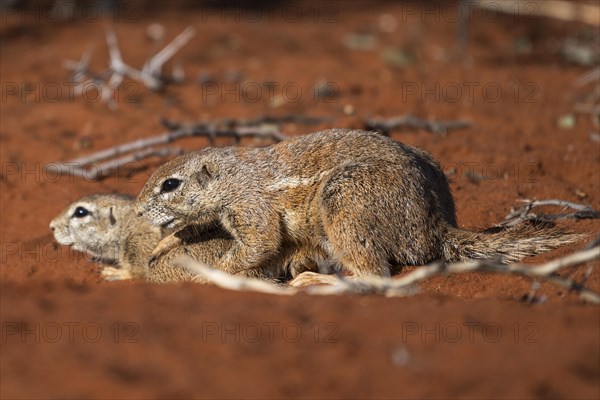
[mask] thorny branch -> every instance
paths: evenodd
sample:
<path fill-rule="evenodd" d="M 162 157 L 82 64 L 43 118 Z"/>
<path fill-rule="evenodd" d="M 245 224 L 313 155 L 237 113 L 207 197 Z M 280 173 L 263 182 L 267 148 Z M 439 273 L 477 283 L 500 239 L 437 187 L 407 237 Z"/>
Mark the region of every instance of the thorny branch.
<path fill-rule="evenodd" d="M 551 199 L 549 200 L 522 200 L 525 204 L 517 209 L 513 209 L 498 226 L 505 227 L 513 226 L 524 221 L 550 222 L 562 219 L 600 219 L 600 211 L 597 211 L 590 207 L 585 205 L 570 202 L 562 200 Z M 536 214 L 531 212 L 534 208 L 543 206 L 558 206 L 564 209 L 570 208 L 576 211 L 569 213 L 547 214 Z"/>
<path fill-rule="evenodd" d="M 195 274 L 207 279 L 216 285 L 225 289 L 241 291 L 245 290 L 264 293 L 284 295 L 293 295 L 299 293 L 318 295 L 363 294 L 376 294 L 388 297 L 402 297 L 409 296 L 415 292 L 414 285 L 434 276 L 475 271 L 523 276 L 548 282 L 579 294 L 581 298 L 594 304 L 600 304 L 600 294 L 584 286 L 585 281 L 577 282 L 572 279 L 562 277 L 556 274 L 560 269 L 581 265 L 600 258 L 600 245 L 596 239 L 593 245 L 569 255 L 541 264 L 532 266 L 520 264 L 502 264 L 491 261 L 468 261 L 449 264 L 437 263 L 419 268 L 397 279 L 389 279 L 377 277 L 346 278 L 339 276 L 332 285 L 330 276 L 324 275 L 322 282 L 325 286 L 312 286 L 301 288 L 274 284 L 258 279 L 232 275 L 211 268 L 206 265 L 188 257 L 179 258 L 174 261 L 174 265 L 185 268 Z M 312 281 L 318 283 L 317 279 Z"/>

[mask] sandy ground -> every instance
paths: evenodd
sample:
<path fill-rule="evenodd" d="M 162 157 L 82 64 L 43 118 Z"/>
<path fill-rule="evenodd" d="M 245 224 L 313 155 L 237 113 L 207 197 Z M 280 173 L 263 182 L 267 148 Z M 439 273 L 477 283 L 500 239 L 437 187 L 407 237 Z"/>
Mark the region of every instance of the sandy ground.
<path fill-rule="evenodd" d="M 410 113 L 423 118 L 447 120 L 468 119 L 475 125 L 440 136 L 421 130 L 393 132 L 393 138 L 426 149 L 438 159 L 450 176 L 461 227 L 486 228 L 502 220 L 519 198 L 556 198 L 600 207 L 600 145 L 589 135 L 599 130 L 587 115 L 575 115 L 572 127 L 559 126 L 558 120 L 573 113 L 573 104 L 591 87 L 578 89 L 573 82 L 590 68 L 569 64 L 557 50 L 566 37 L 586 39 L 595 33 L 584 25 L 535 17 L 470 14 L 468 47 L 460 49 L 453 3 L 430 3 L 428 8 L 400 2 L 290 3 L 282 7 L 269 6 L 258 11 L 235 6 L 227 11 L 199 6 L 155 10 L 133 1 L 118 15 L 106 10 L 100 20 L 92 14 L 59 23 L 34 3 L 34 12 L 4 13 L 0 33 L 2 97 L 0 129 L 1 153 L 0 199 L 2 259 L 0 273 L 2 337 L 1 366 L 1 398 L 284 398 L 598 398 L 600 394 L 599 311 L 566 291 L 544 283 L 537 295 L 542 304 L 525 303 L 532 283 L 524 278 L 470 274 L 434 278 L 422 285 L 420 294 L 409 298 L 366 296 L 316 297 L 301 295 L 289 298 L 234 292 L 191 284 L 157 286 L 139 282 L 102 282 L 96 265 L 87 257 L 55 244 L 47 223 L 69 203 L 82 195 L 100 192 L 122 192 L 136 195 L 161 159 L 136 163 L 135 173 L 115 175 L 98 182 L 79 178 L 59 177 L 43 168 L 48 163 L 67 160 L 128 141 L 161 133 L 160 117 L 183 122 L 293 114 L 336 118 L 319 126 L 284 125 L 286 134 L 297 135 L 328 127 L 361 127 L 365 117 L 389 117 Z M 92 66 L 100 71 L 108 61 L 104 37 L 105 27 L 114 26 L 126 63 L 140 67 L 153 49 L 145 31 L 154 22 L 162 24 L 169 39 L 191 24 L 199 33 L 176 57 L 186 71 L 186 81 L 159 94 L 129 80 L 116 93 L 117 110 L 110 110 L 89 91 L 86 98 L 73 96 L 62 60 L 78 60 L 87 45 L 94 45 Z M 592 237 L 600 227 L 595 221 L 569 221 L 559 226 Z M 527 260 L 529 264 L 546 261 L 585 246 L 586 240 Z M 337 98 L 315 99 L 314 84 L 328 82 L 339 91 Z M 196 137 L 177 144 L 187 149 L 205 147 L 208 140 Z M 600 290 L 600 276 L 596 268 L 589 281 L 590 288 Z M 586 270 L 582 268 L 564 272 L 580 279 Z M 247 139 L 246 145 L 266 144 Z"/>

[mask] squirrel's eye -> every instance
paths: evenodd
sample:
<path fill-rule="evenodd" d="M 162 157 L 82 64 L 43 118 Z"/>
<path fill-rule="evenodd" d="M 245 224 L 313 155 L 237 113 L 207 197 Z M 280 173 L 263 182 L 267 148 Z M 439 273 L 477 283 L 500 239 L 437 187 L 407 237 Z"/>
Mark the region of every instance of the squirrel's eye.
<path fill-rule="evenodd" d="M 181 182 L 179 179 L 173 178 L 169 178 L 162 183 L 161 189 L 161 193 L 165 193 L 174 191 L 175 190 L 180 186 Z"/>
<path fill-rule="evenodd" d="M 83 207 L 80 206 L 76 208 L 72 216 L 76 218 L 82 218 L 90 214 L 90 211 Z"/>

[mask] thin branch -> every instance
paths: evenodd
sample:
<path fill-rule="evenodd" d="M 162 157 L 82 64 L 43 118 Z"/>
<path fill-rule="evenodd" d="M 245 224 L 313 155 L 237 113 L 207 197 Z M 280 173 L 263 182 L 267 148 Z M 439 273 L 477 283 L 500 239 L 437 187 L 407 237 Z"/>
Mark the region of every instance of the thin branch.
<path fill-rule="evenodd" d="M 161 88 L 165 84 L 157 77 L 150 74 L 146 71 L 136 69 L 123 62 L 117 40 L 115 32 L 111 30 L 107 30 L 106 35 L 106 39 L 109 50 L 110 62 L 110 69 L 116 74 L 129 77 L 131 79 L 136 80 L 142 83 L 147 87 L 154 90 Z"/>
<path fill-rule="evenodd" d="M 92 48 L 88 47 L 83 53 L 80 60 L 78 61 L 65 60 L 63 65 L 66 69 L 70 70 L 73 78 L 74 79 L 79 82 L 90 72 L 89 66 L 91 59 Z"/>
<path fill-rule="evenodd" d="M 165 119 L 160 121 L 169 130 L 158 135 L 119 145 L 62 163 L 52 163 L 47 165 L 48 170 L 62 174 L 83 177 L 90 179 L 98 179 L 109 174 L 113 170 L 121 167 L 125 164 L 151 157 L 165 157 L 182 153 L 179 149 L 173 150 L 166 146 L 177 140 L 187 137 L 208 137 L 212 145 L 217 137 L 227 137 L 232 138 L 239 142 L 242 138 L 249 137 L 263 138 L 277 142 L 284 140 L 288 137 L 281 132 L 279 125 L 284 123 L 291 122 L 307 124 L 316 124 L 329 121 L 331 119 L 298 115 L 286 115 L 281 117 L 265 116 L 246 120 L 226 119 L 212 123 L 181 123 Z"/>
<path fill-rule="evenodd" d="M 335 121 L 335 118 L 331 117 L 315 117 L 303 115 L 291 114 L 280 116 L 263 116 L 252 119 L 243 120 L 224 120 L 224 123 L 228 121 L 232 121 L 237 124 L 245 126 L 253 126 L 267 124 L 275 124 L 296 123 L 306 125 L 315 125 L 323 123 L 330 123 Z"/>
<path fill-rule="evenodd" d="M 537 300 L 536 296 L 537 292 L 541 289 L 542 285 L 537 281 L 533 281 L 531 287 L 530 291 L 528 294 L 526 298 L 526 302 L 532 304 L 539 301 L 540 302 L 545 300 L 541 299 L 543 300 Z"/>
<path fill-rule="evenodd" d="M 216 269 L 211 268 L 204 264 L 193 259 L 188 256 L 180 256 L 172 262 L 174 266 L 186 269 L 192 273 L 198 276 L 208 280 L 217 286 L 226 289 L 238 291 L 249 291 L 272 294 L 285 295 L 292 295 L 298 293 L 297 289 L 290 287 L 277 285 L 273 283 L 255 278 L 251 278 L 238 275 L 232 275 Z"/>
<path fill-rule="evenodd" d="M 405 115 L 385 119 L 381 118 L 368 118 L 364 120 L 364 122 L 366 129 L 378 131 L 384 134 L 388 134 L 390 131 L 401 128 L 416 129 L 422 129 L 434 133 L 444 135 L 451 130 L 462 129 L 467 128 L 472 126 L 472 122 L 464 120 L 452 121 L 431 121 L 418 118 L 412 115 Z"/>
<path fill-rule="evenodd" d="M 155 90 L 160 89 L 170 81 L 161 77 L 162 66 L 170 59 L 195 35 L 194 27 L 188 27 L 171 42 L 165 46 L 162 50 L 145 62 L 144 67 L 140 70 L 129 65 L 124 62 L 118 44 L 116 33 L 109 28 L 105 34 L 110 60 L 106 78 L 94 73 L 89 69 L 89 65 L 91 57 L 89 48 L 84 52 L 80 61 L 76 62 L 68 60 L 64 62 L 64 67 L 72 71 L 73 79 L 79 83 L 80 88 L 76 88 L 76 93 L 81 94 L 86 87 L 91 84 L 95 85 L 100 93 L 101 100 L 112 109 L 116 108 L 113 93 L 121 84 L 125 77 L 138 81 L 150 89 Z M 182 76 L 181 68 L 173 73 Z"/>
<path fill-rule="evenodd" d="M 152 137 L 138 140 L 106 149 L 87 156 L 77 158 L 64 163 L 51 163 L 47 165 L 47 169 L 61 174 L 97 179 L 107 175 L 113 170 L 129 163 L 151 157 L 166 157 L 176 154 L 183 154 L 181 150 L 174 151 L 167 147 L 155 148 L 151 146 L 166 145 L 176 140 L 186 137 L 198 137 L 202 136 L 209 137 L 213 142 L 216 137 L 231 137 L 237 140 L 243 137 L 255 136 L 268 138 L 278 141 L 283 139 L 283 134 L 276 129 L 267 127 L 259 128 L 249 128 L 241 127 L 229 130 L 220 130 L 206 126 L 199 126 L 195 127 L 188 127 L 168 132 Z M 93 164 L 93 172 L 80 174 L 80 171 L 84 171 Z M 110 160 L 98 165 L 94 164 L 105 160 Z"/>
<path fill-rule="evenodd" d="M 137 152 L 131 153 L 113 160 L 98 164 L 94 166 L 95 175 L 89 179 L 97 179 L 106 175 L 111 171 L 117 170 L 128 164 L 151 157 L 159 157 L 163 158 L 183 154 L 183 150 L 176 148 L 165 147 L 161 148 L 149 148 Z"/>
<path fill-rule="evenodd" d="M 141 72 L 143 77 L 151 78 L 146 84 L 155 89 L 159 89 L 160 86 L 153 87 L 154 83 L 152 79 L 156 79 L 160 78 L 163 65 L 171 58 L 186 44 L 187 44 L 196 33 L 195 28 L 189 26 L 161 50 L 146 62 Z"/>
<path fill-rule="evenodd" d="M 589 104 L 583 103 L 576 103 L 573 108 L 574 113 L 584 114 L 588 114 L 593 115 L 600 116 L 600 105 Z"/>
<path fill-rule="evenodd" d="M 128 164 L 144 159 L 152 157 L 167 157 L 182 154 L 183 150 L 176 148 L 163 147 L 161 148 L 151 148 L 145 149 L 132 153 L 123 156 L 112 160 L 97 164 L 93 162 L 80 163 L 75 161 L 71 161 L 66 163 L 53 163 L 45 165 L 48 171 L 63 175 L 70 175 L 92 180 L 96 180 L 105 176 L 113 171 L 118 170 Z"/>
<path fill-rule="evenodd" d="M 600 81 L 600 67 L 596 67 L 591 70 L 585 73 L 578 78 L 574 83 L 576 87 L 581 87 L 586 85 L 592 82 Z"/>
<path fill-rule="evenodd" d="M 245 290 L 273 294 L 290 295 L 302 292 L 315 295 L 364 294 L 377 294 L 391 297 L 408 296 L 414 293 L 414 285 L 424 281 L 432 276 L 477 271 L 481 272 L 517 275 L 548 282 L 579 294 L 581 298 L 595 304 L 600 304 L 600 294 L 570 279 L 556 275 L 557 271 L 569 267 L 577 266 L 600 258 L 600 246 L 596 245 L 540 265 L 532 266 L 521 264 L 503 264 L 491 261 L 469 261 L 450 264 L 437 263 L 419 268 L 397 279 L 375 277 L 345 278 L 338 276 L 332 285 L 331 278 L 320 280 L 311 275 L 308 279 L 328 286 L 313 286 L 297 285 L 285 287 L 257 279 L 228 274 L 222 271 L 215 270 L 188 257 L 175 259 L 174 264 L 184 268 L 212 282 L 220 287 L 232 290 Z"/>

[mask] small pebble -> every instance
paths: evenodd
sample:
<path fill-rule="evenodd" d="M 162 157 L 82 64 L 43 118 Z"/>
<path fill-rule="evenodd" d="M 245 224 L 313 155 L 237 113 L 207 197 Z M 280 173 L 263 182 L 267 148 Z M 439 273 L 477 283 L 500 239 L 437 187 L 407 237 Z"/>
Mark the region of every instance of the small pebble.
<path fill-rule="evenodd" d="M 146 34 L 151 40 L 155 41 L 159 41 L 163 39 L 165 35 L 166 30 L 165 30 L 164 26 L 158 23 L 151 23 L 146 29 Z"/>
<path fill-rule="evenodd" d="M 78 150 L 84 150 L 93 147 L 93 143 L 91 139 L 92 138 L 87 137 L 83 136 L 85 137 L 80 137 L 75 144 L 75 148 Z"/>
<path fill-rule="evenodd" d="M 406 347 L 402 346 L 400 346 L 393 350 L 391 355 L 392 361 L 393 364 L 397 366 L 406 366 L 410 361 L 410 354 Z"/>
<path fill-rule="evenodd" d="M 378 20 L 378 26 L 381 31 L 385 33 L 391 33 L 395 31 L 396 31 L 398 25 L 398 21 L 396 17 L 394 15 L 390 14 L 381 14 Z"/>
<path fill-rule="evenodd" d="M 561 116 L 558 121 L 558 126 L 563 129 L 572 129 L 575 125 L 575 116 L 572 114 L 566 114 L 562 116 Z"/>
<path fill-rule="evenodd" d="M 388 48 L 381 53 L 381 57 L 385 64 L 389 66 L 394 68 L 401 69 L 405 67 L 415 63 L 416 59 L 415 54 L 408 50 L 402 49 Z"/>
<path fill-rule="evenodd" d="M 575 193 L 578 198 L 582 200 L 586 198 L 587 198 L 588 195 L 586 193 L 579 189 L 576 189 Z"/>
<path fill-rule="evenodd" d="M 377 45 L 377 37 L 371 34 L 365 34 L 361 33 L 351 32 L 346 35 L 344 39 L 344 43 L 346 47 L 352 50 L 356 50 L 367 51 L 373 50 Z"/>

